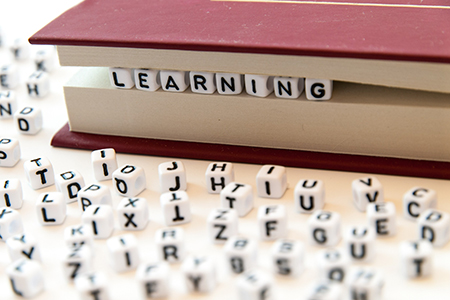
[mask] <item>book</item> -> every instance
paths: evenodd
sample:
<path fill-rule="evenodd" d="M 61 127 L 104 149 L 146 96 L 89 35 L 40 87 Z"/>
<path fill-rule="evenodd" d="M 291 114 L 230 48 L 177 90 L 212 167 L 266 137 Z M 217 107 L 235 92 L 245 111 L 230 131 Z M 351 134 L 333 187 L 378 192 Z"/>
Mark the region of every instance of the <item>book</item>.
<path fill-rule="evenodd" d="M 84 133 L 83 137 L 98 140 L 99 135 L 128 137 L 132 140 L 145 138 L 155 141 L 174 141 L 179 149 L 170 155 L 184 157 L 185 145 L 219 145 L 214 154 L 209 153 L 205 159 L 221 159 L 222 146 L 236 146 L 233 151 L 257 149 L 273 159 L 278 150 L 298 151 L 296 157 L 306 153 L 319 153 L 311 167 L 331 168 L 334 155 L 347 155 L 353 166 L 340 166 L 335 169 L 373 172 L 374 168 L 360 162 L 371 158 L 390 158 L 408 161 L 401 166 L 415 165 L 415 171 L 387 172 L 392 174 L 450 178 L 450 171 L 434 175 L 417 167 L 424 162 L 431 170 L 444 169 L 450 166 L 450 142 L 448 133 L 450 128 L 450 53 L 448 49 L 450 34 L 442 29 L 450 24 L 450 9 L 435 2 L 386 4 L 381 2 L 370 3 L 279 1 L 212 1 L 200 0 L 148 1 L 86 0 L 52 22 L 29 39 L 32 44 L 56 44 L 62 66 L 85 66 L 64 88 L 69 118 L 70 133 L 65 126 L 54 145 L 80 147 L 78 142 L 70 143 L 74 133 Z M 143 68 L 167 70 L 200 71 L 336 79 L 332 100 L 322 103 L 308 101 L 301 97 L 296 100 L 277 99 L 272 94 L 264 99 L 242 94 L 237 96 L 196 94 L 188 91 L 180 93 L 114 89 L 110 86 L 106 67 Z M 157 151 L 151 151 L 144 154 L 165 155 Z M 293 162 L 286 165 L 305 166 L 301 163 Z M 253 162 L 238 155 L 240 161 Z M 381 167 L 375 171 L 384 173 Z"/>

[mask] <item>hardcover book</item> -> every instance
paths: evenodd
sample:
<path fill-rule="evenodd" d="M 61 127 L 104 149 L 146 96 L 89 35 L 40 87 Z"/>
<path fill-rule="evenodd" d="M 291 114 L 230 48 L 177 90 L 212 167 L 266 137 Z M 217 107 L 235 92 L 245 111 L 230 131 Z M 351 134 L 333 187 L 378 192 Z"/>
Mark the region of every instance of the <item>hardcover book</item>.
<path fill-rule="evenodd" d="M 66 127 L 54 137 L 54 145 L 94 149 L 102 146 L 115 147 L 119 152 L 124 139 L 141 146 L 122 150 L 147 154 L 262 163 L 276 163 L 295 166 L 444 178 L 450 178 L 450 31 L 450 7 L 436 1 L 386 3 L 381 1 L 336 2 L 306 1 L 224 1 L 190 0 L 155 1 L 86 0 L 56 19 L 30 38 L 31 44 L 56 44 L 62 66 L 86 66 L 65 87 L 70 129 Z M 321 78 L 335 81 L 332 100 L 324 102 L 306 100 L 303 95 L 294 100 L 279 99 L 272 95 L 262 98 L 245 95 L 203 95 L 190 92 L 175 93 L 162 91 L 144 92 L 136 89 L 118 90 L 108 85 L 108 67 L 246 74 L 308 78 Z"/>

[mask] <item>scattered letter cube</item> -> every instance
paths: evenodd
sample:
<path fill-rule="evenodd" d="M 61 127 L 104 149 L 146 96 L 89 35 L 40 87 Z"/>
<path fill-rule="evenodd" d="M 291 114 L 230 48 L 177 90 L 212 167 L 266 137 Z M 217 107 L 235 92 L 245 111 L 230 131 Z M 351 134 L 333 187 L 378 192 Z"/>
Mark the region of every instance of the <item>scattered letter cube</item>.
<path fill-rule="evenodd" d="M 21 209 L 23 202 L 23 195 L 21 181 L 17 179 L 6 180 L 0 181 L 0 207 L 8 207 L 14 209 Z"/>
<path fill-rule="evenodd" d="M 157 263 L 142 263 L 138 268 L 136 272 L 136 278 L 139 284 L 140 289 L 141 293 L 143 299 L 159 298 L 166 297 L 169 293 L 169 274 L 170 270 L 168 264 L 165 262 L 161 262 Z"/>
<path fill-rule="evenodd" d="M 109 283 L 107 277 L 104 273 L 96 272 L 89 272 L 87 273 L 81 274 L 75 277 L 74 284 L 75 282 L 75 287 L 79 294 L 81 300 L 110 300 L 109 292 L 107 287 Z"/>
<path fill-rule="evenodd" d="M 16 65 L 14 64 L 10 64 L 8 65 L 4 65 L 0 67 L 0 84 L 3 88 L 8 89 L 14 89 L 19 84 L 20 80 L 18 69 Z"/>
<path fill-rule="evenodd" d="M 425 239 L 430 241 L 434 247 L 441 247 L 445 245 L 450 239 L 450 215 L 447 213 L 439 210 L 433 209 L 429 209 L 420 214 L 418 221 L 418 231 L 419 239 Z"/>
<path fill-rule="evenodd" d="M 92 249 L 94 244 L 94 240 L 92 231 L 88 226 L 79 224 L 80 225 L 76 225 L 70 226 L 65 228 L 64 233 L 64 240 L 66 244 L 69 248 L 74 247 L 79 247 L 84 245 L 88 246 Z"/>
<path fill-rule="evenodd" d="M 414 242 L 406 241 L 401 243 L 400 248 L 400 256 L 403 274 L 408 278 L 426 277 L 431 275 L 433 266 L 433 248 L 431 244 L 428 240 L 419 240 Z"/>
<path fill-rule="evenodd" d="M 240 275 L 237 279 L 238 300 L 250 300 L 273 299 L 273 287 L 274 286 L 273 279 L 270 275 L 261 271 L 257 270 L 252 270 Z"/>
<path fill-rule="evenodd" d="M 155 240 L 157 255 L 160 261 L 165 261 L 170 263 L 174 263 L 181 262 L 184 258 L 186 254 L 184 236 L 184 230 L 181 228 L 166 228 L 164 229 L 159 229 L 155 234 Z"/>
<path fill-rule="evenodd" d="M 80 209 L 84 212 L 87 207 L 93 204 L 101 205 L 99 204 L 108 205 L 112 205 L 112 199 L 110 191 L 108 187 L 103 185 L 96 184 L 92 184 L 83 188 L 83 189 L 78 192 L 78 201 Z"/>
<path fill-rule="evenodd" d="M 258 213 L 257 220 L 258 218 L 259 235 L 262 240 L 274 240 L 282 238 L 287 235 L 287 213 L 286 209 L 284 205 L 268 205 L 264 206 L 259 206 Z"/>
<path fill-rule="evenodd" d="M 331 212 L 320 210 L 312 214 L 308 220 L 309 240 L 311 245 L 334 246 L 340 241 L 341 237 L 341 218 L 339 214 L 335 212 Z"/>
<path fill-rule="evenodd" d="M 347 250 L 352 261 L 357 262 L 359 261 L 370 262 L 375 258 L 375 253 L 376 235 L 374 229 L 370 227 L 362 226 L 357 227 L 352 227 L 348 230 L 344 236 L 345 246 Z"/>
<path fill-rule="evenodd" d="M 38 222 L 42 225 L 59 225 L 63 223 L 66 217 L 66 203 L 63 194 L 59 192 L 51 192 L 49 193 L 44 193 L 39 195 L 36 202 L 36 210 Z"/>
<path fill-rule="evenodd" d="M 284 194 L 287 188 L 287 178 L 286 171 L 285 167 L 281 166 L 267 165 L 263 165 L 259 171 L 256 176 L 257 194 L 259 197 L 268 198 L 281 198 Z"/>
<path fill-rule="evenodd" d="M 82 214 L 82 222 L 87 228 L 91 227 L 94 240 L 95 239 L 105 239 L 111 236 L 114 229 L 114 225 L 113 210 L 110 205 L 90 205 Z"/>
<path fill-rule="evenodd" d="M 160 198 L 160 202 L 162 207 L 164 221 L 167 226 L 189 223 L 191 220 L 191 211 L 189 199 L 187 192 L 181 191 L 177 192 L 170 192 L 161 194 Z"/>
<path fill-rule="evenodd" d="M 36 134 L 42 129 L 43 123 L 42 113 L 41 109 L 37 108 L 29 107 L 25 107 L 20 110 L 16 111 L 14 118 L 18 127 L 19 132 L 23 134 L 32 135 Z"/>
<path fill-rule="evenodd" d="M 343 250 L 337 249 L 329 248 L 321 250 L 317 254 L 317 263 L 319 274 L 320 280 L 343 282 L 347 273 L 348 268 L 350 265 L 350 261 L 347 254 Z"/>
<path fill-rule="evenodd" d="M 239 217 L 243 217 L 249 213 L 253 208 L 253 190 L 251 185 L 238 183 L 236 182 L 230 182 L 220 193 L 221 208 L 235 209 Z"/>
<path fill-rule="evenodd" d="M 273 245 L 271 250 L 272 266 L 274 273 L 287 276 L 295 276 L 299 274 L 303 271 L 304 265 L 304 249 L 303 245 L 300 241 L 284 239 L 281 239 L 276 241 Z"/>
<path fill-rule="evenodd" d="M 75 170 L 72 170 L 61 173 L 55 177 L 55 181 L 56 185 L 58 191 L 62 193 L 67 204 L 68 203 L 76 202 L 78 198 L 78 193 L 85 185 L 85 183 L 81 173 Z"/>
<path fill-rule="evenodd" d="M 123 272 L 131 270 L 136 269 L 140 262 L 139 252 L 138 251 L 137 240 L 134 235 L 130 234 L 125 235 L 117 236 L 107 239 L 107 247 L 109 251 L 110 263 L 114 270 L 118 272 Z"/>
<path fill-rule="evenodd" d="M 17 110 L 17 101 L 15 93 L 12 91 L 8 90 L 6 91 L 0 91 L 0 119 L 3 119 L 12 118 Z"/>
<path fill-rule="evenodd" d="M 8 251 L 12 261 L 14 261 L 23 258 L 27 258 L 33 260 L 41 261 L 41 257 L 40 248 L 37 240 L 34 236 L 27 234 L 20 234 L 7 238 L 6 242 L 8 249 Z"/>
<path fill-rule="evenodd" d="M 118 167 L 117 163 L 115 150 L 111 148 L 96 150 L 91 153 L 91 159 L 95 178 L 97 181 L 101 181 L 111 179 L 113 173 Z"/>
<path fill-rule="evenodd" d="M 232 273 L 239 274 L 252 269 L 256 267 L 257 261 L 257 245 L 256 241 L 247 238 L 235 236 L 228 239 L 224 246 L 224 251 L 226 259 Z"/>
<path fill-rule="evenodd" d="M 414 187 L 406 193 L 403 198 L 403 214 L 405 218 L 416 221 L 422 212 L 428 209 L 437 207 L 437 195 L 434 190 L 420 187 Z"/>
<path fill-rule="evenodd" d="M 23 232 L 23 224 L 19 212 L 9 208 L 0 208 L 0 240 L 6 241 L 10 237 L 24 233 Z"/>
<path fill-rule="evenodd" d="M 38 262 L 24 258 L 15 261 L 6 269 L 6 273 L 10 280 L 11 287 L 15 295 L 25 298 L 31 298 L 41 293 L 44 289 L 44 276 L 42 268 L 39 262 Z"/>
<path fill-rule="evenodd" d="M 220 193 L 230 182 L 234 181 L 234 169 L 233 164 L 229 163 L 211 163 L 208 167 L 205 174 L 206 178 L 206 182 L 207 188 L 208 193 Z"/>
<path fill-rule="evenodd" d="M 355 205 L 360 211 L 365 212 L 366 208 L 369 203 L 379 203 L 384 202 L 384 195 L 383 188 L 381 184 L 376 177 L 368 177 L 366 178 L 357 179 L 352 182 L 352 186 L 353 200 Z"/>
<path fill-rule="evenodd" d="M 50 89 L 50 81 L 48 73 L 47 73 L 43 71 L 35 71 L 35 72 L 31 74 L 26 83 L 28 92 L 28 95 L 31 97 L 40 98 L 45 96 L 49 93 Z"/>
<path fill-rule="evenodd" d="M 92 250 L 89 246 L 85 245 L 79 245 L 81 246 L 70 247 L 65 249 L 63 258 L 62 262 L 63 268 L 63 272 L 67 280 L 71 282 L 79 275 L 84 273 L 91 272 L 93 267 L 93 255 Z"/>
<path fill-rule="evenodd" d="M 204 257 L 193 256 L 186 258 L 181 267 L 182 272 L 186 283 L 187 288 L 189 292 L 195 292 L 206 293 L 210 292 L 215 288 L 216 284 L 216 277 L 214 261 L 211 257 L 204 256 Z"/>
<path fill-rule="evenodd" d="M 117 208 L 117 215 L 119 224 L 122 230 L 142 230 L 146 227 L 149 220 L 149 216 L 147 200 L 144 198 L 123 198 L 120 202 Z"/>
<path fill-rule="evenodd" d="M 232 236 L 237 235 L 238 231 L 238 218 L 237 214 L 235 210 L 227 209 L 220 209 L 214 209 L 209 215 L 207 220 L 208 232 L 209 237 L 212 242 L 218 244 L 224 243 Z"/>
<path fill-rule="evenodd" d="M 346 282 L 349 289 L 350 294 L 353 299 L 381 299 L 381 295 L 384 284 L 384 277 L 380 271 L 370 268 L 355 268 L 349 272 Z"/>
<path fill-rule="evenodd" d="M 325 191 L 323 182 L 320 180 L 300 180 L 297 184 L 294 191 L 294 204 L 298 213 L 311 213 L 317 210 L 322 209 L 325 203 Z"/>
<path fill-rule="evenodd" d="M 21 155 L 20 145 L 18 140 L 16 139 L 15 139 L 4 138 L 0 139 L 0 167 L 11 167 L 15 166 L 20 159 Z"/>
<path fill-rule="evenodd" d="M 396 209 L 394 203 L 390 202 L 383 203 L 371 203 L 367 205 L 367 216 L 369 225 L 374 229 L 377 236 L 391 236 L 395 235 L 397 230 L 396 219 Z"/>
<path fill-rule="evenodd" d="M 113 184 L 118 194 L 124 197 L 134 197 L 141 193 L 146 187 L 146 178 L 145 173 L 143 168 L 137 166 L 129 165 L 124 165 L 116 170 L 113 174 Z"/>
<path fill-rule="evenodd" d="M 158 170 L 160 183 L 160 187 L 161 193 L 179 191 L 177 190 L 186 191 L 187 187 L 186 172 L 183 163 L 180 161 L 174 161 L 163 163 L 158 166 Z"/>

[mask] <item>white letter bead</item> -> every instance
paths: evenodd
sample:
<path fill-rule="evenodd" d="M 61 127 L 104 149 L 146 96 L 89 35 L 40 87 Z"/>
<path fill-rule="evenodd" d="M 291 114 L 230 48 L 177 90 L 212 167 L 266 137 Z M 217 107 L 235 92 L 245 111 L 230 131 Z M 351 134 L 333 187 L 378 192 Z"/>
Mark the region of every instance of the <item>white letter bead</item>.
<path fill-rule="evenodd" d="M 112 178 L 112 174 L 118 167 L 116 158 L 116 154 L 115 150 L 111 148 L 96 150 L 91 153 L 91 162 L 92 162 L 95 179 L 98 181 L 108 180 Z"/>
<path fill-rule="evenodd" d="M 59 192 L 51 192 L 49 193 L 44 193 L 39 195 L 36 201 L 36 210 L 38 222 L 42 225 L 59 225 L 63 223 L 66 217 L 66 203 L 63 194 Z"/>
<path fill-rule="evenodd" d="M 81 173 L 75 170 L 70 170 L 59 174 L 55 177 L 55 181 L 56 185 L 58 191 L 62 193 L 64 197 L 66 203 L 76 202 L 78 198 L 78 193 L 85 185 L 85 183 Z"/>
<path fill-rule="evenodd" d="M 238 293 L 238 300 L 259 300 L 263 299 L 265 300 L 269 300 L 273 299 L 273 278 L 268 274 L 264 272 L 256 270 L 252 270 L 243 274 L 238 277 L 236 282 Z"/>
<path fill-rule="evenodd" d="M 323 182 L 320 180 L 315 180 L 308 179 L 304 180 L 300 180 L 297 184 L 294 191 L 294 204 L 298 213 L 311 213 L 317 210 L 322 209 L 325 203 L 325 191 Z"/>
<path fill-rule="evenodd" d="M 235 209 L 239 217 L 243 217 L 249 213 L 253 208 L 253 190 L 251 185 L 238 183 L 236 182 L 230 182 L 220 193 L 221 208 Z"/>
<path fill-rule="evenodd" d="M 55 49 L 54 45 L 49 47 L 41 50 L 37 52 L 35 56 L 34 61 L 36 65 L 36 70 L 48 72 L 52 72 L 54 69 L 56 65 L 56 60 Z"/>
<path fill-rule="evenodd" d="M 419 239 L 425 239 L 430 241 L 434 247 L 441 247 L 445 245 L 450 239 L 450 214 L 434 209 L 429 209 L 420 214 L 418 221 L 418 231 Z"/>
<path fill-rule="evenodd" d="M 155 240 L 157 256 L 160 261 L 166 261 L 170 263 L 174 263 L 181 262 L 184 258 L 186 254 L 184 236 L 184 230 L 181 228 L 165 228 L 163 229 L 158 229 L 155 234 Z"/>
<path fill-rule="evenodd" d="M 259 226 L 259 235 L 262 240 L 274 240 L 285 237 L 287 234 L 287 213 L 286 209 L 284 205 L 269 205 L 265 206 L 260 206 L 258 210 L 258 215 L 257 217 Z"/>
<path fill-rule="evenodd" d="M 350 271 L 346 281 L 352 299 L 372 299 L 376 300 L 381 299 L 381 295 L 384 284 L 384 277 L 381 272 L 372 268 L 355 268 Z"/>
<path fill-rule="evenodd" d="M 13 43 L 10 47 L 10 49 L 13 55 L 15 60 L 21 61 L 26 59 L 29 57 L 30 53 L 30 45 L 26 39 L 20 38 L 18 38 L 13 41 Z"/>
<path fill-rule="evenodd" d="M 261 75 L 245 74 L 245 85 L 247 94 L 254 96 L 261 97 L 266 97 L 271 93 L 273 92 L 273 76 Z"/>
<path fill-rule="evenodd" d="M 230 95 L 236 95 L 241 93 L 243 89 L 244 85 L 244 75 L 240 74 L 228 73 L 216 73 L 216 83 L 217 91 L 219 94 Z"/>
<path fill-rule="evenodd" d="M 342 282 L 344 281 L 347 271 L 347 270 L 350 265 L 350 261 L 347 254 L 340 249 L 335 249 L 329 248 L 321 250 L 317 253 L 317 263 L 319 274 L 319 279 L 324 280 Z"/>
<path fill-rule="evenodd" d="M 159 89 L 161 85 L 160 81 L 159 72 L 158 70 L 140 69 L 134 69 L 134 81 L 138 90 L 147 91 L 155 91 Z"/>
<path fill-rule="evenodd" d="M 0 119 L 4 119 L 13 118 L 14 114 L 17 110 L 17 101 L 16 97 L 15 92 L 11 91 L 7 90 L 9 91 L 0 91 Z"/>
<path fill-rule="evenodd" d="M 420 214 L 424 211 L 430 208 L 437 208 L 437 195 L 434 190 L 421 187 L 414 187 L 406 193 L 403 198 L 403 214 L 405 218 L 411 220 L 416 221 Z"/>
<path fill-rule="evenodd" d="M 374 229 L 369 227 L 363 226 L 349 228 L 344 235 L 345 246 L 353 262 L 369 262 L 373 261 L 375 257 L 375 253 L 376 235 Z"/>
<path fill-rule="evenodd" d="M 7 267 L 6 272 L 10 280 L 12 291 L 18 296 L 25 298 L 31 298 L 41 293 L 44 289 L 44 277 L 42 268 L 39 262 L 34 261 L 24 258 L 15 261 Z"/>
<path fill-rule="evenodd" d="M 105 239 L 111 236 L 114 229 L 113 208 L 109 205 L 90 205 L 82 214 L 82 223 L 88 228 L 92 228 L 93 239 Z"/>
<path fill-rule="evenodd" d="M 231 209 L 225 209 L 219 208 L 211 211 L 209 215 L 207 220 L 208 232 L 209 237 L 212 242 L 218 244 L 224 243 L 232 236 L 237 235 L 238 231 L 238 217 L 236 211 Z"/>
<path fill-rule="evenodd" d="M 146 178 L 145 173 L 143 168 L 137 166 L 129 165 L 125 165 L 113 172 L 113 184 L 117 193 L 124 197 L 134 197 L 141 193 L 146 187 Z"/>
<path fill-rule="evenodd" d="M 66 227 L 64 231 L 64 240 L 66 244 L 69 248 L 74 247 L 79 247 L 83 245 L 89 246 L 92 250 L 93 249 L 94 241 L 92 230 L 88 226 L 84 225 L 75 225 L 67 227 Z"/>
<path fill-rule="evenodd" d="M 14 209 L 21 209 L 23 202 L 23 195 L 21 181 L 17 179 L 8 179 L 0 181 L 0 207 L 8 207 Z"/>
<path fill-rule="evenodd" d="M 197 72 L 191 71 L 189 77 L 190 75 L 190 81 L 191 91 L 195 93 L 208 94 L 213 94 L 216 90 L 216 86 L 215 73 L 207 72 Z"/>
<path fill-rule="evenodd" d="M 108 187 L 103 185 L 95 184 L 87 186 L 78 192 L 78 201 L 79 207 L 83 213 L 87 207 L 94 204 L 101 205 L 99 204 L 106 205 L 112 205 L 112 199 L 110 191 Z"/>
<path fill-rule="evenodd" d="M 21 234 L 23 233 L 23 224 L 19 212 L 9 208 L 0 208 L 0 240 L 6 241 L 9 237 Z"/>
<path fill-rule="evenodd" d="M 2 138 L 0 140 L 0 167 L 11 167 L 15 166 L 20 159 L 21 155 L 20 145 L 18 139 Z"/>
<path fill-rule="evenodd" d="M 46 72 L 42 71 L 36 71 L 30 75 L 26 82 L 28 93 L 30 97 L 40 98 L 45 96 L 49 93 L 50 89 L 50 81 L 49 76 Z"/>
<path fill-rule="evenodd" d="M 42 112 L 40 108 L 25 107 L 20 110 L 17 110 L 14 116 L 15 121 L 18 127 L 19 132 L 23 134 L 32 135 L 36 134 L 42 129 L 43 123 Z"/>
<path fill-rule="evenodd" d="M 238 236 L 235 236 L 228 239 L 224 246 L 224 251 L 226 259 L 232 273 L 239 274 L 252 269 L 256 267 L 257 263 L 257 245 L 256 241 L 246 238 Z"/>
<path fill-rule="evenodd" d="M 7 238 L 6 242 L 11 261 L 14 261 L 23 258 L 27 258 L 31 260 L 41 261 L 41 257 L 40 248 L 37 240 L 34 236 L 27 234 L 20 234 Z"/>
<path fill-rule="evenodd" d="M 381 184 L 376 177 L 368 177 L 366 178 L 357 179 L 352 182 L 352 188 L 353 200 L 355 205 L 360 211 L 365 212 L 366 208 L 369 203 L 379 203 L 384 202 L 384 195 L 383 188 Z"/>
<path fill-rule="evenodd" d="M 139 284 L 142 299 L 157 298 L 167 297 L 169 293 L 169 274 L 170 270 L 168 264 L 164 262 L 160 262 L 158 263 L 144 263 L 140 265 L 137 269 L 136 274 L 136 279 Z"/>
<path fill-rule="evenodd" d="M 164 221 L 167 226 L 189 223 L 191 220 L 191 214 L 190 203 L 187 192 L 181 191 L 177 192 L 170 192 L 161 194 L 160 198 L 160 202 L 162 207 Z"/>
<path fill-rule="evenodd" d="M 182 92 L 186 90 L 189 86 L 189 72 L 183 71 L 181 71 L 161 70 L 160 73 L 161 84 L 163 91 L 178 92 Z"/>
<path fill-rule="evenodd" d="M 396 209 L 394 203 L 390 202 L 384 203 L 371 203 L 367 205 L 367 216 L 369 225 L 374 229 L 377 236 L 391 236 L 395 235 L 397 230 L 396 219 Z"/>
<path fill-rule="evenodd" d="M 130 89 L 135 86 L 134 85 L 132 69 L 122 68 L 109 68 L 109 75 L 111 86 L 116 88 L 123 89 Z"/>
<path fill-rule="evenodd" d="M 20 80 L 18 69 L 16 65 L 15 64 L 12 64 L 8 65 L 3 65 L 0 69 L 0 83 L 3 88 L 8 89 L 13 89 L 19 84 Z"/>
<path fill-rule="evenodd" d="M 433 248 L 431 244 L 428 240 L 419 240 L 414 242 L 408 241 L 402 242 L 400 246 L 400 256 L 403 274 L 408 278 L 412 278 L 425 277 L 432 275 L 433 261 Z"/>
<path fill-rule="evenodd" d="M 339 214 L 335 212 L 331 212 L 319 210 L 309 217 L 308 222 L 309 238 L 310 244 L 315 245 L 330 246 L 334 246 L 340 241 L 341 237 L 341 218 Z"/>
<path fill-rule="evenodd" d="M 306 78 L 305 81 L 305 88 L 306 98 L 309 100 L 328 100 L 331 98 L 333 89 L 333 82 L 332 80 L 320 79 L 314 79 Z"/>
<path fill-rule="evenodd" d="M 287 178 L 286 171 L 285 167 L 281 166 L 267 165 L 263 165 L 257 174 L 256 179 L 257 191 L 258 197 L 269 198 L 281 198 L 284 194 L 287 188 Z"/>
<path fill-rule="evenodd" d="M 220 162 L 210 163 L 205 173 L 207 189 L 208 193 L 220 193 L 230 182 L 234 181 L 234 168 L 232 163 L 227 163 L 225 162 L 219 163 Z"/>
<path fill-rule="evenodd" d="M 89 246 L 85 245 L 79 245 L 81 246 L 66 248 L 64 252 L 64 256 L 62 261 L 63 271 L 64 275 L 69 282 L 73 281 L 76 277 L 82 274 L 92 271 L 93 267 L 93 255 L 92 250 Z"/>
<path fill-rule="evenodd" d="M 107 278 L 104 273 L 96 272 L 88 272 L 90 273 L 81 274 L 75 277 L 74 281 L 76 289 L 78 292 L 81 300 L 109 300 L 110 298 L 109 293 L 107 287 L 109 283 Z"/>
<path fill-rule="evenodd" d="M 158 167 L 160 186 L 161 193 L 179 191 L 187 191 L 187 186 L 186 171 L 184 165 L 181 161 L 173 161 L 171 162 L 161 163 Z"/>
<path fill-rule="evenodd" d="M 304 267 L 304 249 L 303 245 L 300 241 L 284 239 L 281 239 L 276 241 L 273 245 L 271 250 L 272 264 L 272 268 L 274 273 L 286 276 L 297 276 L 303 271 Z"/>
<path fill-rule="evenodd" d="M 207 293 L 212 291 L 216 286 L 216 274 L 214 262 L 212 258 L 207 256 L 201 257 L 192 256 L 185 259 L 181 267 L 181 271 L 182 271 L 187 288 L 189 292 L 194 292 Z"/>
<path fill-rule="evenodd" d="M 110 263 L 114 270 L 118 272 L 123 272 L 131 270 L 136 269 L 140 262 L 137 243 L 138 244 L 137 240 L 134 235 L 130 234 L 124 234 L 126 235 L 112 237 L 107 240 L 107 247 L 109 251 Z"/>
<path fill-rule="evenodd" d="M 335 282 L 327 281 L 322 281 L 313 285 L 307 295 L 306 300 L 341 300 L 342 298 L 343 293 L 343 289 L 342 285 Z"/>
<path fill-rule="evenodd" d="M 302 93 L 304 89 L 304 78 L 279 77 L 274 77 L 274 90 L 275 96 L 279 98 L 294 99 L 298 98 Z"/>
<path fill-rule="evenodd" d="M 142 230 L 146 227 L 149 220 L 148 204 L 146 198 L 123 198 L 120 202 L 117 208 L 117 215 L 119 224 L 122 230 Z"/>

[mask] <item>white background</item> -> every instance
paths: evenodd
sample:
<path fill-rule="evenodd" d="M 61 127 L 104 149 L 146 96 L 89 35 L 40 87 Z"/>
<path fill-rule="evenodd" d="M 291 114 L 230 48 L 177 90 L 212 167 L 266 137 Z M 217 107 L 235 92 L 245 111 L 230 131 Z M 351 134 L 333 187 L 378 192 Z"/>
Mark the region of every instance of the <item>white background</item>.
<path fill-rule="evenodd" d="M 55 191 L 55 186 L 36 191 L 30 188 L 24 175 L 23 164 L 25 160 L 46 156 L 51 160 L 56 173 L 76 168 L 83 174 L 86 184 L 95 183 L 90 161 L 90 151 L 53 148 L 49 145 L 52 135 L 67 122 L 62 90 L 62 86 L 76 70 L 71 68 L 58 69 L 51 74 L 51 94 L 42 99 L 32 99 L 27 96 L 24 81 L 33 71 L 33 63 L 30 59 L 24 62 L 16 62 L 21 72 L 22 84 L 17 88 L 19 107 L 28 106 L 41 107 L 44 117 L 44 129 L 35 136 L 27 136 L 19 134 L 12 119 L 0 119 L 0 138 L 19 138 L 22 152 L 22 160 L 14 168 L 0 168 L 0 179 L 19 178 L 22 182 L 24 194 L 24 204 L 20 211 L 26 232 L 38 237 L 42 252 L 46 290 L 35 299 L 79 299 L 74 286 L 63 278 L 61 262 L 64 245 L 62 233 L 66 226 L 80 223 L 80 212 L 76 203 L 67 206 L 67 217 L 63 225 L 52 227 L 43 227 L 37 222 L 34 204 L 39 193 Z M 382 299 L 448 299 L 450 294 L 450 243 L 434 251 L 434 273 L 431 278 L 408 280 L 400 272 L 399 242 L 417 238 L 417 225 L 402 218 L 401 207 L 403 194 L 416 185 L 436 190 L 438 194 L 438 208 L 450 213 L 450 186 L 449 181 L 376 175 L 384 187 L 386 201 L 394 202 L 397 210 L 398 232 L 397 236 L 377 240 L 377 257 L 370 265 L 383 271 L 386 282 Z M 317 279 L 315 263 L 315 252 L 321 248 L 307 245 L 306 223 L 309 216 L 297 214 L 293 208 L 293 192 L 295 184 L 301 179 L 320 179 L 324 181 L 327 201 L 325 209 L 338 212 L 342 215 L 344 229 L 351 225 L 366 224 L 366 215 L 356 210 L 352 203 L 351 181 L 368 174 L 287 168 L 289 188 L 281 200 L 269 200 L 255 197 L 255 208 L 245 217 L 239 220 L 239 233 L 257 240 L 256 207 L 267 204 L 284 204 L 288 209 L 288 237 L 304 241 L 306 250 L 305 270 L 300 276 L 293 278 L 284 278 L 274 275 L 275 288 L 274 299 L 303 299 L 308 289 Z M 192 223 L 180 226 L 185 229 L 187 248 L 190 254 L 211 255 L 216 258 L 218 277 L 218 286 L 211 295 L 191 295 L 187 293 L 178 265 L 171 265 L 170 299 L 236 299 L 235 276 L 228 273 L 222 259 L 222 246 L 212 245 L 206 238 L 206 218 L 211 209 L 219 206 L 219 196 L 206 193 L 204 174 L 209 161 L 183 160 L 187 169 L 188 183 L 188 193 L 190 197 L 193 216 Z M 0 0 L 1 15 L 0 22 L 7 45 L 16 38 L 27 38 L 63 11 L 79 1 L 10 1 Z M 166 158 L 118 154 L 118 165 L 128 163 L 143 167 L 147 177 L 147 188 L 140 196 L 149 200 L 150 222 L 145 230 L 134 233 L 139 240 L 139 250 L 143 262 L 155 260 L 154 232 L 158 229 L 164 227 L 159 203 L 158 164 L 170 160 Z M 106 272 L 110 285 L 111 299 L 139 299 L 137 285 L 134 279 L 134 271 L 117 275 L 108 264 L 105 240 L 95 241 L 95 270 Z M 0 242 L 0 299 L 15 299 L 4 269 L 11 263 L 5 243 Z M 255 177 L 261 165 L 235 164 L 236 181 L 251 184 L 255 189 Z M 273 242 L 259 242 L 259 267 L 264 272 L 270 272 L 269 264 L 270 260 L 269 250 Z M 7 46 L 0 47 L 0 66 L 13 61 Z M 114 208 L 121 198 L 112 191 Z M 115 235 L 123 234 L 116 223 Z M 101 182 L 111 187 L 111 182 Z"/>

